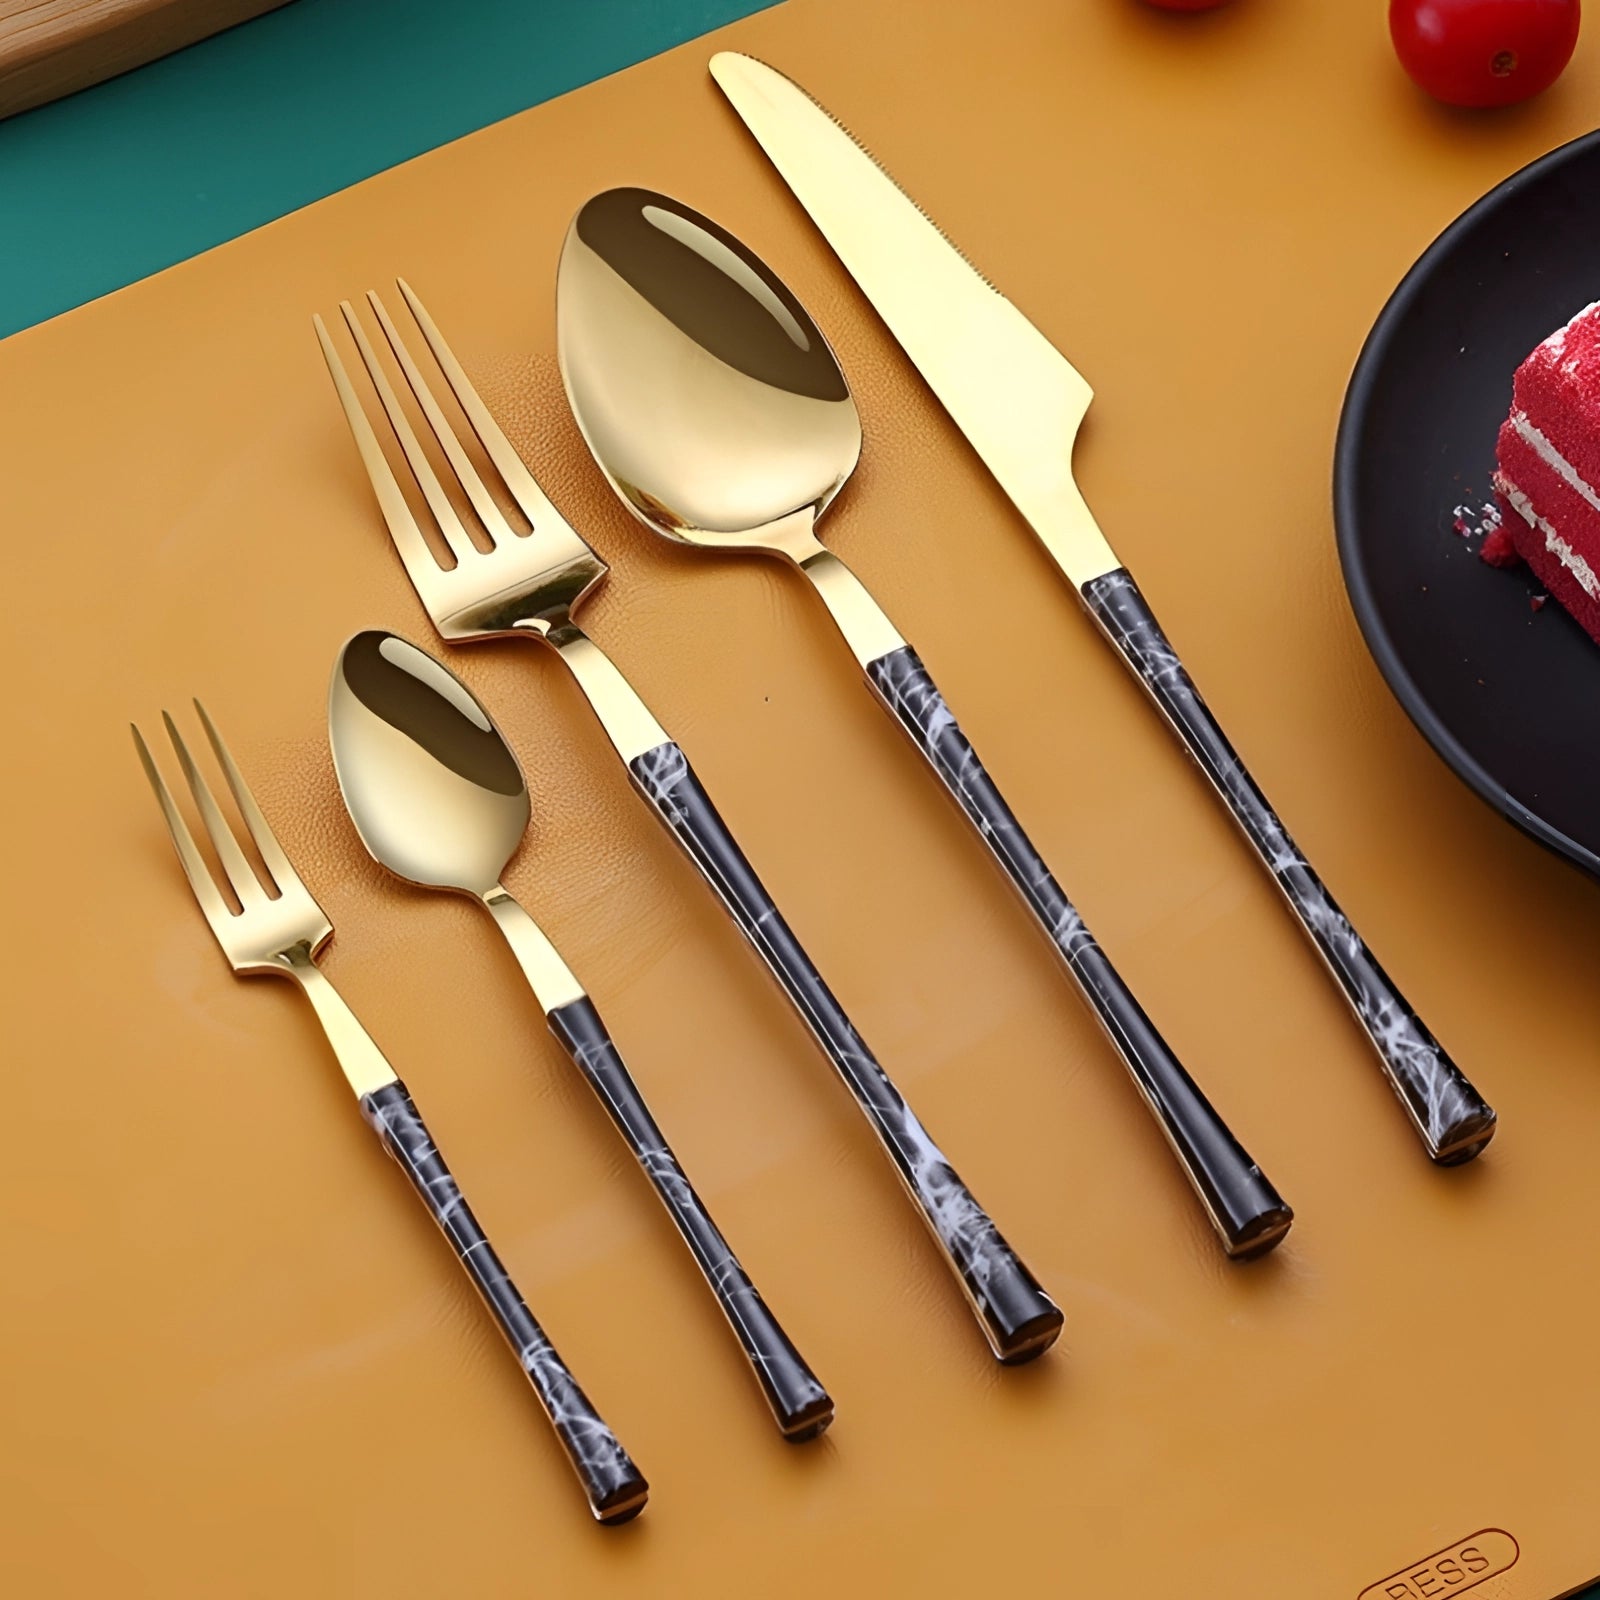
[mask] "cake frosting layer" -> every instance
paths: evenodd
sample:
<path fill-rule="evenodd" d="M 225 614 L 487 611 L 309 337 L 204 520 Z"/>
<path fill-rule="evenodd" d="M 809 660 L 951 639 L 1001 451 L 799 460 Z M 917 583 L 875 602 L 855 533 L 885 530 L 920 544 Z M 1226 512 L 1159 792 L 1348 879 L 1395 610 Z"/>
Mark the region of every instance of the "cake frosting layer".
<path fill-rule="evenodd" d="M 1533 454 L 1594 511 L 1600 514 L 1600 494 L 1575 464 L 1571 462 L 1531 420 L 1524 411 L 1514 410 L 1507 424 Z"/>
<path fill-rule="evenodd" d="M 1539 514 L 1521 484 L 1502 473 L 1497 479 L 1497 490 L 1507 511 L 1518 520 L 1510 524 L 1519 552 L 1527 559 L 1542 554 L 1565 569 L 1584 594 L 1600 603 L 1600 575 L 1547 518 Z"/>
<path fill-rule="evenodd" d="M 1600 575 L 1551 522 L 1536 511 L 1529 497 L 1514 479 L 1503 473 L 1497 475 L 1496 491 L 1518 551 L 1548 593 L 1600 642 Z"/>
<path fill-rule="evenodd" d="M 1495 481 L 1503 512 L 1514 512 L 1504 520 L 1524 560 L 1536 538 L 1550 549 L 1549 537 L 1538 526 L 1543 522 L 1572 557 L 1563 563 L 1577 575 L 1587 573 L 1594 589 L 1580 576 L 1592 598 L 1600 599 L 1600 509 L 1592 488 L 1581 479 L 1576 483 L 1529 444 L 1511 419 L 1503 425 L 1497 445 L 1498 470 Z M 1514 498 L 1507 490 L 1508 485 L 1517 492 Z"/>

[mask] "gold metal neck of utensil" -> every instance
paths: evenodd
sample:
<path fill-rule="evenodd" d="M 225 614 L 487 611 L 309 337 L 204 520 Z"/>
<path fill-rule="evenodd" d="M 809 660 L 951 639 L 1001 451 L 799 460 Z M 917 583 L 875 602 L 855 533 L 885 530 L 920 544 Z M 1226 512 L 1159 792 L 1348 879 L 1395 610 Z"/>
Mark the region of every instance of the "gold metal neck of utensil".
<path fill-rule="evenodd" d="M 309 945 L 301 944 L 283 952 L 279 959 L 283 968 L 297 980 L 317 1014 L 350 1087 L 359 1099 L 397 1081 L 396 1073 L 370 1035 L 314 961 Z"/>
<path fill-rule="evenodd" d="M 865 666 L 905 644 L 890 619 L 846 563 L 816 539 L 814 511 L 809 506 L 762 530 L 759 548 L 792 562 L 810 580 L 860 663 Z"/>
<path fill-rule="evenodd" d="M 534 630 L 557 651 L 572 673 L 611 742 L 626 763 L 670 741 L 668 735 L 614 663 L 584 631 L 569 620 L 559 626 L 545 630 Z"/>
<path fill-rule="evenodd" d="M 585 997 L 585 991 L 538 924 L 504 886 L 498 884 L 482 896 L 483 903 L 494 917 L 545 1014 Z"/>

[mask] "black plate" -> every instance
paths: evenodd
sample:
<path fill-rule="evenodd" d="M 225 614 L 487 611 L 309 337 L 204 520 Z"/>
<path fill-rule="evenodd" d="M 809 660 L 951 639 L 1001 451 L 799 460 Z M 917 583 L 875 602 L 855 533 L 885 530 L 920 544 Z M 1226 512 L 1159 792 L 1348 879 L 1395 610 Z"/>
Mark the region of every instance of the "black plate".
<path fill-rule="evenodd" d="M 1455 531 L 1456 507 L 1491 501 L 1495 437 L 1509 407 L 1513 372 L 1535 345 L 1600 294 L 1600 132 L 1565 145 L 1501 183 L 1438 238 L 1397 288 L 1365 344 L 1346 398 L 1337 442 L 1334 491 L 1339 552 L 1351 601 L 1370 650 L 1400 703 L 1447 763 L 1484 798 L 1536 838 L 1600 876 L 1600 649 L 1554 601 L 1535 614 L 1529 600 L 1540 588 L 1526 569 L 1499 572 L 1476 559 L 1477 541 Z"/>

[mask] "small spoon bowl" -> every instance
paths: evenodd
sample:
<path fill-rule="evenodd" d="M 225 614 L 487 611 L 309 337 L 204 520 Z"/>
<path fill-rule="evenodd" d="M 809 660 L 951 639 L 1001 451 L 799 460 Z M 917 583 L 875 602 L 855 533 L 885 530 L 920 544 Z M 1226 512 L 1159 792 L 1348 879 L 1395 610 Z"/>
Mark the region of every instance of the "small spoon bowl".
<path fill-rule="evenodd" d="M 519 765 L 485 711 L 459 681 L 423 650 L 381 630 L 355 634 L 340 653 L 330 686 L 329 717 L 330 742 L 338 781 L 353 823 L 370 854 L 396 875 L 426 887 L 458 890 L 481 899 L 493 890 L 528 827 L 532 808 Z"/>

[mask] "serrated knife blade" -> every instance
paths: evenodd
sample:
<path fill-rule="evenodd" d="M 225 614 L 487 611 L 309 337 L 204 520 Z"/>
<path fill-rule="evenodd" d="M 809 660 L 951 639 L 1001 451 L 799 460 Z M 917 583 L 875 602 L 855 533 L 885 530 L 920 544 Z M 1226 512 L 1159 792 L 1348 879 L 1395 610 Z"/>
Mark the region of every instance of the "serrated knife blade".
<path fill-rule="evenodd" d="M 1353 1009 L 1430 1159 L 1444 1165 L 1475 1157 L 1493 1138 L 1497 1117 L 1392 983 L 1288 833 L 1214 718 L 1130 574 L 1120 566 L 1072 480 L 1070 449 L 1092 394 L 1087 382 L 1023 314 L 982 277 L 850 133 L 800 86 L 752 57 L 724 51 L 709 66 L 721 90 L 969 442 L 1063 570 L 1081 601 L 1206 775 L 1277 884 Z"/>
<path fill-rule="evenodd" d="M 1093 392 L 1071 364 L 1015 306 L 988 283 L 854 138 L 799 86 L 755 58 L 724 51 L 710 61 L 715 80 L 953 419 L 1076 587 L 1119 566 L 1082 498 L 1071 473 L 1072 446 Z"/>

